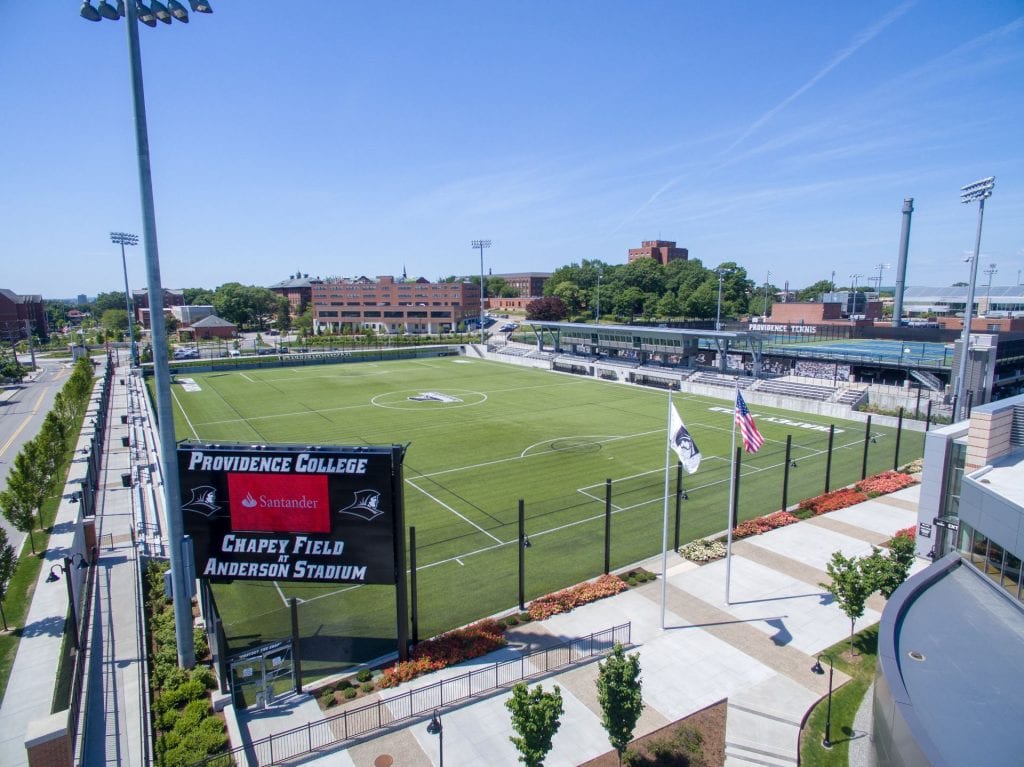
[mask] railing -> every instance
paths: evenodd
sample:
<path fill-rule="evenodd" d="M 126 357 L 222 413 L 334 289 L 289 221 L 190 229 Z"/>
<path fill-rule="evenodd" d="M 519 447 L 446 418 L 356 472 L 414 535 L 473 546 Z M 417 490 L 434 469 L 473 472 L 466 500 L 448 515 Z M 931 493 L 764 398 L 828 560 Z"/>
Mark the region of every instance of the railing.
<path fill-rule="evenodd" d="M 571 640 L 506 661 L 500 661 L 424 687 L 409 690 L 364 706 L 346 710 L 325 719 L 267 737 L 230 751 L 193 763 L 193 767 L 205 765 L 247 764 L 251 767 L 268 767 L 336 747 L 347 741 L 363 737 L 401 722 L 511 686 L 517 682 L 547 674 L 555 670 L 610 652 L 615 644 L 630 645 L 631 622 L 583 637 Z"/>

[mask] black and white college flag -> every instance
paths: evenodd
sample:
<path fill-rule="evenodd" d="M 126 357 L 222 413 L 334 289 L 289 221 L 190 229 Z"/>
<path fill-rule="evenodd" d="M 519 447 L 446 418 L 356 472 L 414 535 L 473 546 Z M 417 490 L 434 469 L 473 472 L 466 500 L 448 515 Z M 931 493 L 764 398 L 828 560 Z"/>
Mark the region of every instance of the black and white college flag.
<path fill-rule="evenodd" d="M 677 455 L 688 474 L 692 474 L 698 469 L 701 459 L 701 454 L 691 435 L 686 428 L 674 405 L 672 405 L 670 413 L 670 421 L 668 434 L 669 446 Z"/>

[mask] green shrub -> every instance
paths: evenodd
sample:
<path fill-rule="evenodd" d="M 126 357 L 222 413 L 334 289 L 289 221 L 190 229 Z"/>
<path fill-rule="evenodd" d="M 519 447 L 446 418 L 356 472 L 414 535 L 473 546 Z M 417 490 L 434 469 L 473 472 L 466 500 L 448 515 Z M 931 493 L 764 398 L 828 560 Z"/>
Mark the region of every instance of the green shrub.
<path fill-rule="evenodd" d="M 371 682 L 366 682 L 361 685 L 360 689 L 364 693 L 370 693 L 375 689 L 375 685 Z"/>
<path fill-rule="evenodd" d="M 673 739 L 681 749 L 685 751 L 689 754 L 701 754 L 703 747 L 703 735 L 699 730 L 689 725 L 683 724 L 678 727 L 673 735 Z"/>
<path fill-rule="evenodd" d="M 173 708 L 178 708 L 189 702 L 206 698 L 206 688 L 199 680 L 190 680 L 180 684 L 175 687 L 164 690 L 156 700 L 154 707 L 157 712 L 162 713 Z"/>
<path fill-rule="evenodd" d="M 357 673 L 356 678 L 359 682 L 368 682 L 372 677 L 372 670 L 363 668 Z"/>
<path fill-rule="evenodd" d="M 328 687 L 321 692 L 319 698 L 320 705 L 325 708 L 331 707 L 337 703 L 332 689 Z"/>
<path fill-rule="evenodd" d="M 210 690 L 215 689 L 217 685 L 216 677 L 211 668 L 202 665 L 198 665 L 191 671 L 191 681 L 197 681 L 203 685 L 205 689 Z"/>
<path fill-rule="evenodd" d="M 197 659 L 206 658 L 209 653 L 209 648 L 207 640 L 206 630 L 196 627 L 193 632 L 194 652 Z"/>
<path fill-rule="evenodd" d="M 227 742 L 223 722 L 216 717 L 208 717 L 197 726 L 183 733 L 176 729 L 160 737 L 157 742 L 158 760 L 159 767 L 186 767 L 207 756 L 223 750 Z"/>
<path fill-rule="evenodd" d="M 506 626 L 515 626 L 519 624 L 518 616 L 513 615 L 507 617 L 504 622 Z"/>
<path fill-rule="evenodd" d="M 357 693 L 358 695 L 356 688 L 352 687 L 344 688 L 343 696 L 346 700 L 350 700 L 356 697 Z"/>
<path fill-rule="evenodd" d="M 343 691 L 353 686 L 351 681 L 348 679 L 344 679 L 337 683 L 337 689 Z"/>
<path fill-rule="evenodd" d="M 528 611 L 524 611 L 519 613 L 517 617 L 521 623 L 527 623 L 531 621 L 532 617 Z"/>

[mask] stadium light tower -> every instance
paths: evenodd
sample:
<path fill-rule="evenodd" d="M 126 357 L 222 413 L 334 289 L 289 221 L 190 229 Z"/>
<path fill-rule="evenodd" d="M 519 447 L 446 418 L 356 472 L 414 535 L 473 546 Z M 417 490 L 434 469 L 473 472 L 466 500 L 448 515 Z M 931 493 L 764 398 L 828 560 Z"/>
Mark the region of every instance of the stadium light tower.
<path fill-rule="evenodd" d="M 720 319 L 721 315 L 722 289 L 724 277 L 732 273 L 732 269 L 719 268 L 714 271 L 718 277 L 718 283 L 717 304 L 715 330 L 719 332 L 721 324 Z"/>
<path fill-rule="evenodd" d="M 974 256 L 969 257 L 971 267 L 968 291 L 964 312 L 964 318 L 961 342 L 961 352 L 959 370 L 955 384 L 953 400 L 957 411 L 952 414 L 955 422 L 963 405 L 963 395 L 966 388 L 967 360 L 968 356 L 972 315 L 976 284 L 985 200 L 990 197 L 994 188 L 995 177 L 989 177 L 961 187 L 961 202 L 966 205 L 978 200 L 979 210 Z"/>
<path fill-rule="evenodd" d="M 854 318 L 856 314 L 857 304 L 856 295 L 857 297 L 856 287 L 858 279 L 864 275 L 860 274 L 850 274 L 851 282 L 851 303 L 850 316 L 851 324 L 856 323 Z"/>
<path fill-rule="evenodd" d="M 120 244 L 124 277 L 126 309 L 128 316 L 128 324 L 130 348 L 130 358 L 132 367 L 138 367 L 137 349 L 134 332 L 133 314 L 131 304 L 125 254 L 125 245 L 134 246 L 138 244 L 138 235 L 121 232 L 111 232 L 110 236 L 113 243 Z"/>
<path fill-rule="evenodd" d="M 995 263 L 990 263 L 988 268 L 984 270 L 986 275 L 988 276 L 986 302 L 986 316 L 991 312 L 991 295 L 992 283 L 994 274 L 998 273 L 997 264 Z"/>
<path fill-rule="evenodd" d="M 484 249 L 491 247 L 491 240 L 487 239 L 471 240 L 471 247 L 480 250 L 480 341 L 481 345 L 485 345 L 484 308 L 485 293 L 484 270 Z"/>
<path fill-rule="evenodd" d="M 126 18 L 142 217 L 153 356 L 160 466 L 163 482 L 164 508 L 168 532 L 178 666 L 189 669 L 195 665 L 195 655 L 191 606 L 191 590 L 186 582 L 180 495 L 168 359 L 168 350 L 157 240 L 155 210 L 139 38 L 138 21 L 155 28 L 157 20 L 169 25 L 174 20 L 188 23 L 188 14 L 179 2 L 171 3 L 173 13 L 161 4 L 162 14 L 157 14 L 149 7 L 131 0 L 114 7 L 102 1 L 98 11 L 86 0 L 79 14 L 88 21 Z M 212 7 L 204 0 L 189 0 L 192 10 L 199 13 L 212 13 Z"/>
<path fill-rule="evenodd" d="M 765 284 L 764 309 L 764 313 L 765 321 L 767 321 L 768 313 L 768 297 L 769 281 L 772 273 L 769 269 L 767 272 Z"/>

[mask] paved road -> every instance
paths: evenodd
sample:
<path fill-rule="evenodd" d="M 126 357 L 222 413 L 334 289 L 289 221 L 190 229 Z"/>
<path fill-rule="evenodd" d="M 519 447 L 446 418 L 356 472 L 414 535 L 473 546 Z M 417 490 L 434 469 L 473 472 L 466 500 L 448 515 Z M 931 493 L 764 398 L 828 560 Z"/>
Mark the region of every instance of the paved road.
<path fill-rule="evenodd" d="M 57 393 L 66 381 L 70 372 L 68 360 L 50 360 L 36 357 L 40 370 L 18 387 L 8 387 L 0 392 L 0 490 L 5 489 L 7 476 L 12 462 L 26 442 L 37 435 Z M 0 514 L 0 524 L 7 533 L 9 542 L 15 546 L 16 551 L 20 550 L 25 534 L 18 531 Z"/>

